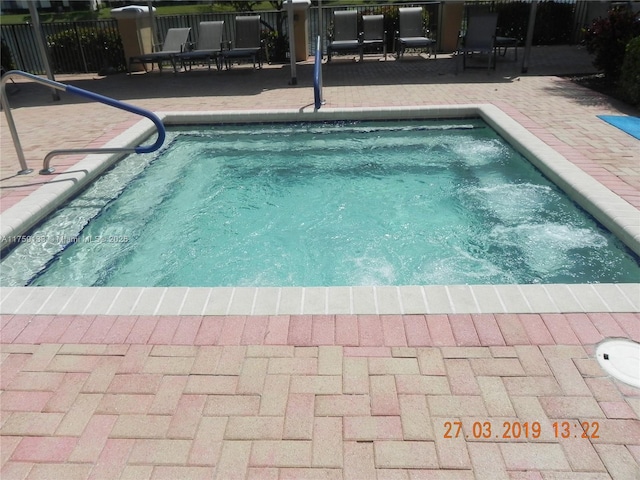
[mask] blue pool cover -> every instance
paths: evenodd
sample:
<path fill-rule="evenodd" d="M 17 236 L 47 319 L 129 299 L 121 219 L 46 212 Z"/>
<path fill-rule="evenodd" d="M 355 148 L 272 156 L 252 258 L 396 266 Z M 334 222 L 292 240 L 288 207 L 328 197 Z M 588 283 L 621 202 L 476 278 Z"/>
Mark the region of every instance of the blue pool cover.
<path fill-rule="evenodd" d="M 630 135 L 640 140 L 640 118 L 631 116 L 598 115 L 598 119 L 599 118 L 608 123 L 620 129 Z"/>

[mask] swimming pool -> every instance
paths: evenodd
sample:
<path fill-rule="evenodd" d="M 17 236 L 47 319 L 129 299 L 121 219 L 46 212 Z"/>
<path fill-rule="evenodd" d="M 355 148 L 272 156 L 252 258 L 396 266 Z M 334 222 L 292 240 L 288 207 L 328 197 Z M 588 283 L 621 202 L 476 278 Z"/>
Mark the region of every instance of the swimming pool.
<path fill-rule="evenodd" d="M 31 240 L 20 245 L 3 262 L 3 282 L 41 286 L 297 286 L 582 283 L 633 282 L 640 274 L 637 259 L 496 134 L 483 120 L 475 119 L 239 125 L 187 128 L 176 131 L 161 154 L 128 157 L 30 235 Z"/>
<path fill-rule="evenodd" d="M 73 306 L 68 296 L 89 295 L 88 299 L 107 303 L 115 295 L 118 305 L 112 304 L 112 310 L 140 312 L 159 311 L 158 301 L 177 295 L 183 299 L 178 303 L 190 312 L 255 313 L 355 313 L 404 312 L 555 311 L 573 311 L 594 310 L 596 304 L 614 305 L 608 309 L 634 310 L 634 283 L 628 288 L 623 284 L 563 285 L 520 285 L 512 287 L 495 285 L 473 286 L 356 287 L 336 288 L 331 287 L 259 289 L 234 287 L 207 289 L 200 288 L 120 289 L 114 290 L 58 287 L 53 290 L 48 287 L 9 290 L 11 298 L 3 303 L 3 308 L 10 304 L 23 304 L 19 299 L 26 295 L 48 296 L 53 292 L 60 311 L 86 311 L 80 306 Z M 481 117 L 519 149 L 529 160 L 542 164 L 546 175 L 562 186 L 588 210 L 633 249 L 636 235 L 635 211 L 627 209 L 627 204 L 535 138 L 497 109 L 489 106 L 456 106 L 452 107 L 324 111 L 319 115 L 300 112 L 236 112 L 219 114 L 187 113 L 165 114 L 164 122 L 176 125 L 197 123 L 295 121 L 308 120 L 416 118 L 435 117 L 440 118 Z M 199 306 L 191 305 L 191 300 L 197 297 Z M 156 299 L 153 307 L 149 307 L 148 302 L 152 298 Z M 125 298 L 132 300 L 128 307 L 123 304 Z M 139 130 L 134 135 L 138 142 L 141 135 Z M 86 161 L 96 162 L 95 155 Z"/>

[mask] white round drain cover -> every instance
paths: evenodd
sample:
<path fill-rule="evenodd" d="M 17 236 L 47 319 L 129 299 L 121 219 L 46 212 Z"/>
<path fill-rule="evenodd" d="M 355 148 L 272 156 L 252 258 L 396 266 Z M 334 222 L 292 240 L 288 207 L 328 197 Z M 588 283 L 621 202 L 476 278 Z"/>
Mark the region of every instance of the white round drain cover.
<path fill-rule="evenodd" d="M 640 388 L 640 344 L 626 339 L 608 339 L 601 342 L 596 349 L 596 358 L 604 370 L 615 378 L 634 387 Z"/>

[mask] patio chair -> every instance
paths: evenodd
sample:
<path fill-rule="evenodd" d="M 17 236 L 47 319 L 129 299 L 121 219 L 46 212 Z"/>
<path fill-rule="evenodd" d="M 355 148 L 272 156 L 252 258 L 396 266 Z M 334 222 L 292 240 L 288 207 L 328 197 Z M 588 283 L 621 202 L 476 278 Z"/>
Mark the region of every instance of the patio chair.
<path fill-rule="evenodd" d="M 517 53 L 518 51 L 518 39 L 513 37 L 495 36 L 495 47 L 499 55 L 504 57 L 509 47 L 514 49 L 514 61 L 517 61 L 518 57 Z"/>
<path fill-rule="evenodd" d="M 195 50 L 188 51 L 179 54 L 175 57 L 180 60 L 184 69 L 185 67 L 185 62 L 189 62 L 190 68 L 195 61 L 206 62 L 210 71 L 211 69 L 211 61 L 215 60 L 216 66 L 219 71 L 220 67 L 219 56 L 223 48 L 223 37 L 224 21 L 207 21 L 200 22 L 198 30 L 198 38 Z"/>
<path fill-rule="evenodd" d="M 239 16 L 235 18 L 235 35 L 233 44 L 230 42 L 228 50 L 223 50 L 222 53 L 227 69 L 230 69 L 233 60 L 246 59 L 252 59 L 254 68 L 257 62 L 258 68 L 262 68 L 262 61 L 261 56 L 262 44 L 260 26 L 260 16 Z"/>
<path fill-rule="evenodd" d="M 333 31 L 329 38 L 327 49 L 328 60 L 330 63 L 333 51 L 342 53 L 346 52 L 357 51 L 362 55 L 362 45 L 358 31 L 358 14 L 356 10 L 346 10 L 342 11 L 335 11 L 333 15 Z"/>
<path fill-rule="evenodd" d="M 498 17 L 497 13 L 480 13 L 471 15 L 468 20 L 467 30 L 458 49 L 457 55 L 462 58 L 463 69 L 468 68 L 466 64 L 467 56 L 475 53 L 486 54 L 488 58 L 487 67 L 487 73 L 492 67 L 495 68 L 495 57 L 496 53 L 495 46 L 495 35 Z M 458 71 L 459 61 L 456 61 L 456 74 Z"/>
<path fill-rule="evenodd" d="M 172 28 L 168 29 L 166 37 L 160 52 L 149 53 L 137 56 L 129 57 L 128 70 L 131 74 L 131 64 L 136 63 L 142 63 L 146 72 L 146 64 L 151 63 L 157 63 L 161 72 L 163 63 L 168 61 L 172 64 L 175 74 L 177 71 L 175 55 L 182 53 L 188 40 L 190 32 L 190 26 L 185 28 Z"/>
<path fill-rule="evenodd" d="M 387 55 L 386 36 L 386 31 L 384 28 L 384 15 L 380 14 L 380 15 L 362 15 L 363 25 L 361 57 L 361 61 L 363 58 L 364 49 L 375 48 L 381 48 L 383 52 L 385 60 Z"/>
<path fill-rule="evenodd" d="M 398 60 L 402 58 L 406 49 L 429 49 L 429 55 L 433 54 L 436 59 L 436 50 L 435 52 L 436 41 L 427 37 L 428 31 L 423 28 L 423 11 L 422 7 L 410 7 L 406 8 L 399 8 L 399 30 L 396 34 L 396 52 Z"/>
<path fill-rule="evenodd" d="M 514 61 L 517 61 L 517 55 L 518 39 L 513 37 L 497 36 L 495 38 L 495 48 L 497 53 L 502 57 L 506 56 L 507 50 L 510 48 L 514 48 Z M 472 5 L 466 8 L 467 14 L 467 18 L 471 18 L 474 16 L 491 13 L 490 7 L 487 5 Z"/>

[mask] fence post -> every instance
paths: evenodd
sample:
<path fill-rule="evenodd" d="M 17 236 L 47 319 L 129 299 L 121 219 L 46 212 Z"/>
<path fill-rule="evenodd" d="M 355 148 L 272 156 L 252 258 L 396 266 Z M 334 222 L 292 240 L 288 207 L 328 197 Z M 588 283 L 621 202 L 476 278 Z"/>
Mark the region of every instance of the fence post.
<path fill-rule="evenodd" d="M 78 29 L 78 27 L 77 23 L 74 23 L 74 31 L 77 43 L 80 50 L 82 60 L 84 69 L 84 73 L 89 73 L 87 64 L 85 56 L 84 50 Z"/>
<path fill-rule="evenodd" d="M 287 0 L 287 18 L 288 26 L 289 46 L 290 66 L 291 70 L 291 74 L 290 85 L 297 85 L 296 63 L 295 52 L 294 26 L 293 14 L 294 16 L 293 0 Z"/>

